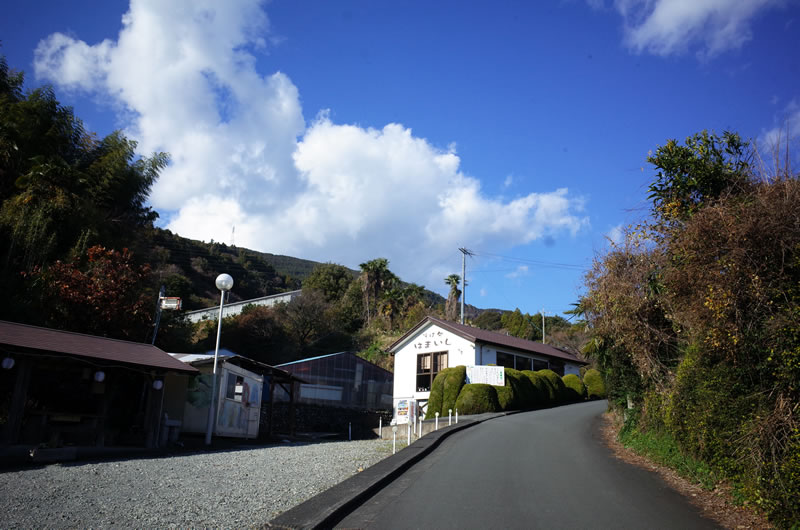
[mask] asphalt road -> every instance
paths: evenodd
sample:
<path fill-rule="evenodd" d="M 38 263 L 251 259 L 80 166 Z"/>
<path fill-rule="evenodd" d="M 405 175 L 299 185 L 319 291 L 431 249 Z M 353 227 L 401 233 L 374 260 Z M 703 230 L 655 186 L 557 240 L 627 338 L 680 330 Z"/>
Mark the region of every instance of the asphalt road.
<path fill-rule="evenodd" d="M 425 528 L 466 528 L 627 529 L 685 529 L 718 528 L 714 522 L 701 517 L 698 510 L 670 488 L 655 474 L 617 460 L 600 440 L 597 428 L 600 414 L 606 409 L 606 401 L 577 404 L 497 418 L 452 435 L 429 455 L 337 524 L 337 528 L 369 528 L 392 529 Z"/>

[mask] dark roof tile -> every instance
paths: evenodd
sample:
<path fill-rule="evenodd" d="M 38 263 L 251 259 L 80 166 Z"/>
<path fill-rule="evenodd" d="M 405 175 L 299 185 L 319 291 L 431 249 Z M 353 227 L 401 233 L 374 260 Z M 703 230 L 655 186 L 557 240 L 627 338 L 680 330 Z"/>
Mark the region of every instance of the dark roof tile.
<path fill-rule="evenodd" d="M 172 357 L 161 349 L 149 344 L 132 342 L 15 323 L 0 320 L 0 345 L 10 346 L 79 356 L 137 365 L 169 371 L 196 373 L 196 369 Z"/>

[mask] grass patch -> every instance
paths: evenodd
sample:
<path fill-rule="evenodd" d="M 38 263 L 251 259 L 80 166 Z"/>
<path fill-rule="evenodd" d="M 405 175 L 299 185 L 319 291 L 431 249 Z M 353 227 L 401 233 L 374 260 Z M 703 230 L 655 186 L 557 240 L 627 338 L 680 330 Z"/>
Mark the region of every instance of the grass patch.
<path fill-rule="evenodd" d="M 620 442 L 625 446 L 661 465 L 671 468 L 685 478 L 701 485 L 704 489 L 713 490 L 717 481 L 713 472 L 707 464 L 689 455 L 684 454 L 679 448 L 674 438 L 667 433 L 656 431 L 642 431 L 632 425 L 627 425 L 620 431 L 619 438 Z"/>

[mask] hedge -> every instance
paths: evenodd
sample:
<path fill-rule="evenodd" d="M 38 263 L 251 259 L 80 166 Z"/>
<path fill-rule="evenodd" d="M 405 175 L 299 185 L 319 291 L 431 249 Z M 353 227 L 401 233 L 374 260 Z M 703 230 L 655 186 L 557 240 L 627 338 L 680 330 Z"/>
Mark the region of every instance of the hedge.
<path fill-rule="evenodd" d="M 587 370 L 584 376 L 583 381 L 586 386 L 588 397 L 590 399 L 601 399 L 606 397 L 605 385 L 601 373 L 597 370 L 592 368 L 592 369 Z"/>
<path fill-rule="evenodd" d="M 513 410 L 529 410 L 535 407 L 536 401 L 535 390 L 531 382 L 522 372 L 515 369 L 505 368 L 505 384 L 513 389 L 514 396 L 514 400 L 512 404 Z"/>
<path fill-rule="evenodd" d="M 440 412 L 440 416 L 447 416 L 449 408 L 455 410 L 457 399 L 466 381 L 466 367 L 462 365 L 446 369 L 447 373 L 444 383 L 444 389 L 442 406 Z"/>
<path fill-rule="evenodd" d="M 437 374 L 433 381 L 426 411 L 426 419 L 434 418 L 436 412 L 439 412 L 441 417 L 447 415 L 449 409 L 455 409 L 455 404 L 459 393 L 465 383 L 466 375 L 466 367 L 462 365 L 444 369 Z"/>
<path fill-rule="evenodd" d="M 577 402 L 578 401 L 582 401 L 586 399 L 587 391 L 585 385 L 577 375 L 573 374 L 568 374 L 562 377 L 562 380 L 566 388 L 566 392 L 569 397 L 569 401 Z"/>
<path fill-rule="evenodd" d="M 456 408 L 460 414 L 477 414 L 489 412 L 499 412 L 501 409 L 498 399 L 496 387 L 488 384 L 467 384 L 463 386 L 456 402 Z"/>
<path fill-rule="evenodd" d="M 552 392 L 550 393 L 551 401 L 553 405 L 565 402 L 568 398 L 566 388 L 560 376 L 557 375 L 554 371 L 547 369 L 536 371 L 536 373 L 544 377 L 550 384 L 552 388 Z"/>
<path fill-rule="evenodd" d="M 432 384 L 426 409 L 425 419 L 428 419 L 434 416 L 436 412 L 441 412 L 443 402 L 444 384 L 447 374 L 447 368 L 436 375 Z"/>
<path fill-rule="evenodd" d="M 542 407 L 546 407 L 551 405 L 549 386 L 549 383 L 546 379 L 535 372 L 530 370 L 526 370 L 521 373 L 531 381 L 533 393 L 533 405 L 535 408 Z"/>

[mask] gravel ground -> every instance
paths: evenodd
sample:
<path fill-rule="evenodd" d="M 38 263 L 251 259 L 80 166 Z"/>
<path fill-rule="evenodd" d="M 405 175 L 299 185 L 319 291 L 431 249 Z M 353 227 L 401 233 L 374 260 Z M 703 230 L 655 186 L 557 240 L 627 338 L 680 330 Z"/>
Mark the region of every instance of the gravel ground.
<path fill-rule="evenodd" d="M 191 527 L 238 528 L 262 525 L 284 511 L 325 490 L 391 454 L 391 441 L 371 440 L 365 441 L 295 444 L 207 453 L 193 453 L 161 458 L 123 460 L 107 462 L 59 464 L 17 471 L 0 472 L 0 528 L 182 528 Z"/>

